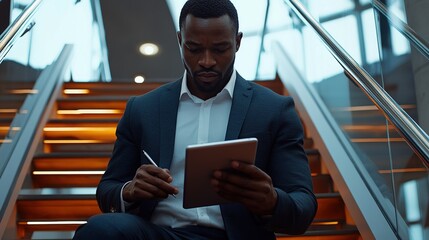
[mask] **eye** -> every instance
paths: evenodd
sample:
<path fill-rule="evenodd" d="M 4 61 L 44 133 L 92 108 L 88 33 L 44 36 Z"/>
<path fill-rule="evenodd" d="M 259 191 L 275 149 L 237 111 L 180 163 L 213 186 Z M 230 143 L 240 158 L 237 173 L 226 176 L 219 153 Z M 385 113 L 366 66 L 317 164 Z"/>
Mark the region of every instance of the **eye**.
<path fill-rule="evenodd" d="M 192 53 L 196 53 L 201 51 L 201 48 L 196 46 L 191 46 L 185 45 L 185 46 L 188 50 L 188 51 Z"/>
<path fill-rule="evenodd" d="M 200 48 L 188 48 L 188 50 L 192 53 L 197 53 L 201 51 Z"/>
<path fill-rule="evenodd" d="M 225 53 L 229 48 L 229 46 L 221 46 L 213 48 L 213 51 L 217 53 Z"/>
<path fill-rule="evenodd" d="M 222 48 L 220 48 L 222 49 L 217 48 L 213 50 L 214 52 L 219 53 L 223 53 L 227 50 Z"/>

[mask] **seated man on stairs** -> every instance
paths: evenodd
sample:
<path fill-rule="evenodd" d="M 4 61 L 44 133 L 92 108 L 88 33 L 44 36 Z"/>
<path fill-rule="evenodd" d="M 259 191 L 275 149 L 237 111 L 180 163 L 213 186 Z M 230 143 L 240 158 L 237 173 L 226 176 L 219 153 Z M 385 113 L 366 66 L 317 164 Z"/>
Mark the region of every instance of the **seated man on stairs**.
<path fill-rule="evenodd" d="M 77 230 L 74 239 L 213 239 L 248 240 L 275 239 L 275 231 L 279 230 L 291 234 L 303 234 L 314 218 L 317 208 L 316 198 L 313 193 L 311 176 L 307 158 L 303 148 L 303 130 L 291 97 L 281 96 L 266 88 L 245 80 L 234 69 L 235 54 L 240 48 L 242 33 L 238 31 L 238 18 L 236 9 L 229 0 L 188 0 L 183 7 L 180 16 L 180 30 L 177 34 L 185 70 L 183 77 L 142 96 L 132 97 L 128 102 L 124 114 L 117 127 L 117 138 L 111 159 L 97 189 L 97 199 L 100 207 L 104 213 L 91 218 Z M 258 143 L 255 165 L 232 161 L 231 166 L 236 172 L 218 170 L 213 172 L 211 184 L 219 195 L 234 203 L 187 209 L 182 208 L 184 173 L 185 148 L 192 144 L 243 138 L 257 137 Z M 151 165 L 142 150 L 147 152 L 159 166 Z"/>

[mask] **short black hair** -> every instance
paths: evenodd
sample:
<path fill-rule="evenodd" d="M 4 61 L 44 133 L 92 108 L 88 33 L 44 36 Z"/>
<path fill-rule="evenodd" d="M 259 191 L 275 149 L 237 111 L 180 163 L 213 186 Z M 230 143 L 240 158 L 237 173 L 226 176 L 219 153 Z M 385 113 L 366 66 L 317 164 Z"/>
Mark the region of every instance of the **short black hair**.
<path fill-rule="evenodd" d="M 207 19 L 208 18 L 215 18 L 220 17 L 226 14 L 230 17 L 233 22 L 236 33 L 238 33 L 239 25 L 237 10 L 230 0 L 188 0 L 182 8 L 179 19 L 179 27 L 181 31 L 186 17 L 190 14 L 194 16 L 194 17 Z"/>

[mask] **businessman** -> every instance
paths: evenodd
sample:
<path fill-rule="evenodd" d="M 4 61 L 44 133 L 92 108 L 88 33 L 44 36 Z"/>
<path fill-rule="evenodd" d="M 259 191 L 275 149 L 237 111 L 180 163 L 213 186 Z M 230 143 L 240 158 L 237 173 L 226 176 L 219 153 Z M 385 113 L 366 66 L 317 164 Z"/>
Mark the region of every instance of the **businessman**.
<path fill-rule="evenodd" d="M 142 96 L 130 98 L 116 132 L 117 138 L 111 159 L 97 189 L 97 199 L 100 207 L 104 213 L 90 218 L 87 223 L 76 230 L 75 239 L 213 239 L 247 240 L 275 239 L 274 232 L 279 230 L 292 234 L 303 234 L 312 221 L 317 209 L 317 203 L 314 195 L 308 162 L 303 147 L 303 130 L 291 98 L 279 95 L 263 87 L 243 79 L 234 68 L 235 54 L 239 50 L 242 38 L 236 9 L 229 0 L 188 0 L 182 8 L 179 20 L 180 30 L 177 34 L 185 70 L 183 77 Z M 185 149 L 187 145 L 256 136 L 258 144 L 255 166 L 231 160 L 232 171 L 217 170 L 212 173 L 211 187 L 220 195 L 233 203 L 187 209 L 182 208 L 183 197 Z M 148 153 L 159 167 L 150 163 L 143 150 Z"/>

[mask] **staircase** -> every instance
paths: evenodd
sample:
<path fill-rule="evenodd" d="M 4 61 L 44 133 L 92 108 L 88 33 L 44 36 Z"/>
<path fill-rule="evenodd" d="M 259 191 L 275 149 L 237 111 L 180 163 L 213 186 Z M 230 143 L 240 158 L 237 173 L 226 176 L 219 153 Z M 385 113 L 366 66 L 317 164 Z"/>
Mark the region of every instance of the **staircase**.
<path fill-rule="evenodd" d="M 129 84 L 125 83 L 65 83 L 62 95 L 58 98 L 55 110 L 45 128 L 41 141 L 40 149 L 34 157 L 31 170 L 28 175 L 26 183 L 21 192 L 16 205 L 18 233 L 19 239 L 70 239 L 78 226 L 84 223 L 87 218 L 100 212 L 95 199 L 95 188 L 108 163 L 115 139 L 114 132 L 118 121 L 122 115 L 128 96 L 143 94 L 161 85 L 162 83 Z M 307 138 L 304 143 L 311 167 L 314 186 L 319 205 L 319 209 L 315 219 L 309 230 L 303 236 L 291 236 L 278 232 L 277 239 L 361 239 L 360 235 L 348 214 L 344 203 L 329 175 L 318 152 L 314 147 L 311 138 Z M 258 82 L 283 95 L 283 86 L 279 80 Z"/>

